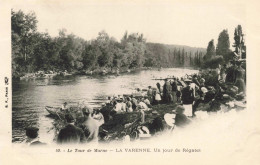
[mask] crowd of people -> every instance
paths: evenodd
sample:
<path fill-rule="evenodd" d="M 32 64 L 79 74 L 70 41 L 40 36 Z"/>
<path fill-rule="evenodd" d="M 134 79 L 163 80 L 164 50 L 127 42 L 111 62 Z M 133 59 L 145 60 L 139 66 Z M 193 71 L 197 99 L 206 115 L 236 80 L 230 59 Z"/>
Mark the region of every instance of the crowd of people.
<path fill-rule="evenodd" d="M 208 112 L 220 110 L 221 103 L 230 107 L 230 101 L 234 100 L 238 100 L 245 103 L 246 90 L 245 85 L 246 81 L 245 70 L 242 66 L 243 61 L 232 61 L 228 64 L 220 65 L 215 69 L 200 70 L 199 73 L 182 77 L 173 77 L 164 79 L 164 84 L 156 83 L 154 87 L 150 86 L 144 90 L 137 89 L 135 92 L 129 95 L 120 95 L 109 97 L 106 103 L 103 103 L 101 109 L 93 109 L 90 107 L 82 104 L 78 113 L 82 114 L 80 119 L 71 114 L 70 109 L 65 102 L 60 111 L 65 112 L 65 120 L 67 124 L 59 131 L 57 139 L 57 144 L 82 143 L 92 141 L 98 141 L 99 137 L 99 132 L 100 126 L 112 120 L 115 114 L 133 113 L 136 112 L 139 114 L 141 124 L 146 122 L 146 113 L 148 112 L 157 113 L 153 110 L 153 106 L 159 104 L 172 104 L 177 105 L 173 113 L 176 114 L 174 122 L 175 125 L 181 127 L 191 122 L 191 119 L 196 116 L 196 111 L 203 110 Z M 35 134 L 39 130 L 35 129 L 28 129 Z M 156 127 L 158 124 L 153 123 Z M 237 106 L 245 106 L 241 104 Z"/>

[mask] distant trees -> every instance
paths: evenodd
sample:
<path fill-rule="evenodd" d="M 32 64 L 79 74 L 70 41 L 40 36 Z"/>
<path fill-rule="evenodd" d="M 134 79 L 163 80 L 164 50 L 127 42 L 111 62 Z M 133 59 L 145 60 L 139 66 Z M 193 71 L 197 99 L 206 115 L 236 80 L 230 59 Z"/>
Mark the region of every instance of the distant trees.
<path fill-rule="evenodd" d="M 145 57 L 151 61 L 153 61 L 154 65 L 152 66 L 173 67 L 199 67 L 202 61 L 202 58 L 205 54 L 205 49 L 197 48 L 193 48 L 186 46 L 166 45 L 155 43 L 147 43 L 146 46 L 146 50 Z"/>
<path fill-rule="evenodd" d="M 90 41 L 85 40 L 72 34 L 66 34 L 66 29 L 60 29 L 58 37 L 52 37 L 47 33 L 41 33 L 37 32 L 37 20 L 34 12 L 25 13 L 21 10 L 17 11 L 11 10 L 12 48 L 12 71 L 14 76 L 29 72 L 34 72 L 40 70 L 57 70 L 80 71 L 99 69 L 106 68 L 106 69 L 121 68 L 158 67 L 207 67 L 207 65 L 214 66 L 219 63 L 223 63 L 223 60 L 228 61 L 233 57 L 230 47 L 229 35 L 226 29 L 220 32 L 216 49 L 213 38 L 209 43 L 206 50 L 201 48 L 194 48 L 186 46 L 169 45 L 154 43 L 147 43 L 143 35 L 138 33 L 129 33 L 126 31 L 120 42 L 110 36 L 104 31 L 99 32 L 97 38 Z M 246 48 L 241 24 L 235 28 L 234 37 L 234 42 L 233 46 L 237 54 L 242 58 L 246 58 Z"/>
<path fill-rule="evenodd" d="M 214 67 L 213 68 L 218 66 L 218 65 L 233 59 L 234 55 L 234 54 L 230 49 L 230 44 L 228 31 L 225 29 L 219 34 L 218 41 L 216 50 L 215 52 L 214 40 L 211 40 L 208 45 L 206 54 L 204 57 L 202 66 L 205 68 L 209 67 L 210 68 Z M 234 37 L 234 42 L 233 46 L 235 50 L 234 52 L 240 57 L 237 58 L 241 59 L 239 58 L 245 59 L 246 57 L 246 48 L 244 39 L 244 35 L 242 31 L 242 27 L 243 26 L 239 25 L 235 28 Z"/>
<path fill-rule="evenodd" d="M 41 33 L 37 31 L 37 21 L 35 13 L 31 12 L 27 13 L 27 14 L 20 10 L 16 12 L 12 10 L 12 70 L 14 76 L 19 76 L 25 73 L 38 71 L 41 70 L 53 70 L 57 71 L 62 70 L 84 72 L 87 70 L 104 69 L 126 68 L 155 67 L 197 67 L 201 65 L 201 60 L 205 53 L 205 49 L 201 48 L 194 48 L 186 46 L 167 45 L 154 43 L 147 43 L 143 35 L 138 33 L 131 33 L 125 32 L 120 42 L 110 36 L 104 31 L 99 32 L 97 38 L 90 41 L 85 40 L 72 34 L 67 34 L 65 29 L 60 29 L 58 37 L 51 37 L 47 32 Z"/>

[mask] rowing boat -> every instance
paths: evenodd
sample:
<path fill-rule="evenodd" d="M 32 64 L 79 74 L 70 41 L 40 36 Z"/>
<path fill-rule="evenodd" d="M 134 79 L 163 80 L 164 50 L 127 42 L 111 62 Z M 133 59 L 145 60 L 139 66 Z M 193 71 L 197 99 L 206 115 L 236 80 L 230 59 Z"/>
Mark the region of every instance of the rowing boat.
<path fill-rule="evenodd" d="M 46 106 L 45 108 L 48 112 L 49 114 L 54 116 L 58 117 L 64 114 L 64 112 L 63 114 L 60 110 L 60 108 L 56 107 Z"/>

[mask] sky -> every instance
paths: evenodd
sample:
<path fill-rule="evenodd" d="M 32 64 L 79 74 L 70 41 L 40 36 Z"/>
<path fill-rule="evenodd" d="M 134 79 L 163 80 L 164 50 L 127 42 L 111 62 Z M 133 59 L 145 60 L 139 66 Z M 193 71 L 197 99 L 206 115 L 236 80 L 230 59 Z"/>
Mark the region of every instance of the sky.
<path fill-rule="evenodd" d="M 60 29 L 65 28 L 68 34 L 72 33 L 84 39 L 89 40 L 96 38 L 99 32 L 104 30 L 119 41 L 127 30 L 129 35 L 129 33 L 143 33 L 148 42 L 183 45 L 195 47 L 202 47 L 206 48 L 210 40 L 214 39 L 216 45 L 218 36 L 222 30 L 227 29 L 230 36 L 230 43 L 233 44 L 233 35 L 235 27 L 239 24 L 245 26 L 246 13 L 244 4 L 233 4 L 230 3 L 225 5 L 217 3 L 192 3 L 164 2 L 141 3 L 128 1 L 123 3 L 115 1 L 113 2 L 80 2 L 56 1 L 51 3 L 48 1 L 41 1 L 41 3 L 25 3 L 13 5 L 12 8 L 16 10 L 22 9 L 24 12 L 35 11 L 38 21 L 38 31 L 43 32 L 47 31 L 52 36 L 57 36 Z"/>

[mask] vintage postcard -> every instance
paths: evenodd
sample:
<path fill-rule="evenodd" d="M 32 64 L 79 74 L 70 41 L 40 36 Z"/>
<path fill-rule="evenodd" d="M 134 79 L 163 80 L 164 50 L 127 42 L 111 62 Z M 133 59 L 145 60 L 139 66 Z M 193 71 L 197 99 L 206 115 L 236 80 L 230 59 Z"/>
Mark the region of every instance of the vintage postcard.
<path fill-rule="evenodd" d="M 260 147 L 259 143 L 260 132 L 258 104 L 259 79 L 257 46 L 259 42 L 258 1 L 136 1 L 126 1 L 40 0 L 36 1 L 26 0 L 18 2 L 1 0 L 0 41 L 1 57 L 0 91 L 1 119 L 0 144 L 0 164 L 114 164 L 224 164 L 236 165 L 253 164 L 260 164 Z"/>

